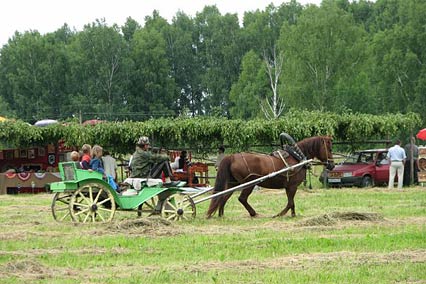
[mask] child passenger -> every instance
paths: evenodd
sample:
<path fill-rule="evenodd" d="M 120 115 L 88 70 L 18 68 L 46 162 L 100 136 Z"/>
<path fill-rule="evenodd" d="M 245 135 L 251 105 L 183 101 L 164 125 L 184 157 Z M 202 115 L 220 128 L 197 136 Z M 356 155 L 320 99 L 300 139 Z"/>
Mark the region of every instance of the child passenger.
<path fill-rule="evenodd" d="M 79 169 L 83 168 L 81 166 L 80 158 L 80 154 L 76 151 L 72 151 L 70 155 L 72 163 L 73 162 L 74 162 L 77 168 Z"/>
<path fill-rule="evenodd" d="M 87 144 L 84 144 L 81 149 L 83 154 L 81 161 L 81 165 L 82 169 L 90 169 L 91 153 L 91 145 Z"/>
<path fill-rule="evenodd" d="M 94 145 L 92 149 L 92 157 L 91 157 L 89 170 L 98 171 L 96 172 L 102 173 L 104 177 L 106 177 L 107 180 L 110 186 L 116 191 L 118 187 L 114 180 L 112 176 L 110 175 L 105 174 L 105 171 L 102 158 L 103 153 L 103 149 L 102 147 L 98 145 Z"/>
<path fill-rule="evenodd" d="M 91 151 L 92 153 L 91 158 L 89 164 L 89 169 L 92 170 L 102 173 L 104 176 L 105 172 L 102 159 L 103 151 L 102 147 L 98 145 L 94 145 Z"/>
<path fill-rule="evenodd" d="M 78 152 L 76 151 L 72 151 L 70 155 L 72 161 L 75 162 L 79 162 L 80 158 L 80 156 Z"/>

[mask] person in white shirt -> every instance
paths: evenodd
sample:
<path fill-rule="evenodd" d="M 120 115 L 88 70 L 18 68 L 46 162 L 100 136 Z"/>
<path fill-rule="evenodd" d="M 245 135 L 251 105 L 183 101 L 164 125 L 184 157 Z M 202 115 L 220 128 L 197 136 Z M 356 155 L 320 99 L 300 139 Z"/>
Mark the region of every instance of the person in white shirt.
<path fill-rule="evenodd" d="M 104 156 L 102 157 L 104 168 L 106 174 L 109 175 L 116 181 L 116 176 L 117 164 L 115 159 L 110 155 L 109 151 L 105 150 L 104 152 Z"/>
<path fill-rule="evenodd" d="M 186 150 L 182 150 L 180 156 L 176 157 L 174 161 L 171 165 L 171 168 L 174 170 L 178 170 L 178 169 L 182 170 L 186 170 L 191 164 L 187 157 L 187 152 Z"/>
<path fill-rule="evenodd" d="M 406 159 L 406 155 L 405 150 L 401 147 L 400 146 L 401 142 L 400 140 L 396 140 L 395 144 L 393 147 L 389 148 L 388 152 L 387 157 L 391 162 L 389 170 L 389 180 L 388 187 L 389 189 L 393 189 L 394 185 L 394 181 L 396 173 L 397 173 L 398 177 L 398 189 L 402 189 L 403 183 L 404 164 Z"/>

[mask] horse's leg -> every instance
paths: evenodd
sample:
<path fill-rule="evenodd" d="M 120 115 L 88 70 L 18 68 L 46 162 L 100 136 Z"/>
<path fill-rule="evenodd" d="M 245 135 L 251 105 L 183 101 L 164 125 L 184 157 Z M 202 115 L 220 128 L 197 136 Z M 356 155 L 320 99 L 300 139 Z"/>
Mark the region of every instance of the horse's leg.
<path fill-rule="evenodd" d="M 284 216 L 291 208 L 291 213 L 292 217 L 295 217 L 295 210 L 294 197 L 297 190 L 297 186 L 295 187 L 293 186 L 286 189 L 286 193 L 288 201 L 288 202 L 285 208 L 278 214 L 273 217 L 277 217 Z"/>
<path fill-rule="evenodd" d="M 220 202 L 218 210 L 218 216 L 221 217 L 224 215 L 224 208 L 226 204 L 226 203 L 231 196 L 232 195 L 232 191 L 231 193 L 224 195 L 220 197 Z"/>
<path fill-rule="evenodd" d="M 221 205 L 222 204 L 222 200 L 223 196 L 219 196 L 211 199 L 210 205 L 206 214 L 207 219 L 210 219 L 215 213 Z M 219 193 L 214 191 L 212 193 L 213 195 L 217 193 Z"/>
<path fill-rule="evenodd" d="M 253 217 L 257 215 L 256 211 L 251 207 L 247 201 L 250 194 L 252 193 L 254 186 L 252 186 L 242 190 L 240 195 L 238 199 L 240 202 L 246 209 L 249 213 L 251 217 Z"/>

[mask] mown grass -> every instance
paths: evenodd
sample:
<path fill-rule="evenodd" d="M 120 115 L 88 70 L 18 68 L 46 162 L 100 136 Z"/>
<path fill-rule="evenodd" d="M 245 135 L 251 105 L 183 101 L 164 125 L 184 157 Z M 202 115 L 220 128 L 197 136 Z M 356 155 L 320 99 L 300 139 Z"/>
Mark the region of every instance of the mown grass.
<path fill-rule="evenodd" d="M 270 218 L 285 206 L 286 200 L 284 191 L 260 190 L 253 193 L 249 201 L 260 214 L 259 218 L 250 218 L 235 196 L 231 198 L 225 210 L 225 218 L 204 219 L 204 215 L 209 202 L 197 204 L 197 217 L 194 221 L 166 225 L 160 222 L 152 222 L 152 226 L 128 227 L 115 226 L 126 220 L 136 220 L 136 212 L 118 212 L 113 224 L 78 225 L 54 222 L 50 212 L 50 203 L 53 196 L 48 194 L 7 196 L 0 196 L 0 283 L 284 283 L 426 283 L 426 189 L 421 186 L 402 191 L 389 191 L 385 188 L 363 189 L 300 189 L 296 196 L 296 217 Z M 309 225 L 305 222 L 335 212 L 375 213 L 379 218 L 372 220 L 346 220 L 338 219 L 316 225 Z"/>

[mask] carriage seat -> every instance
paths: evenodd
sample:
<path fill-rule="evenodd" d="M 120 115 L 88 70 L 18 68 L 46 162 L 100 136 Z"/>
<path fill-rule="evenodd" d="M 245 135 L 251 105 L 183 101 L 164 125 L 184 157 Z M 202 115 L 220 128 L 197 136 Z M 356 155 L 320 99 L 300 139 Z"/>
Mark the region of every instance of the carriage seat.
<path fill-rule="evenodd" d="M 160 184 L 162 184 L 162 179 L 144 178 L 126 178 L 123 182 L 123 183 L 128 184 L 134 189 L 137 190 L 141 190 L 144 186 L 153 187 L 151 186 L 156 186 Z"/>

